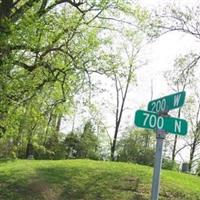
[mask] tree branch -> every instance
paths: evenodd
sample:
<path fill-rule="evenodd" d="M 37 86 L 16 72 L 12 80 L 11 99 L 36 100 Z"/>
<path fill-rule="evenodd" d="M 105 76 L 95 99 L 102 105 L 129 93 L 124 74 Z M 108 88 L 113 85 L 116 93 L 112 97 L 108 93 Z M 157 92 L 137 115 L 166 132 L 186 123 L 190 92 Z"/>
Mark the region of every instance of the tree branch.
<path fill-rule="evenodd" d="M 20 8 L 16 10 L 16 12 L 11 15 L 11 20 L 14 22 L 18 21 L 28 10 L 32 8 L 34 4 L 39 2 L 41 0 L 29 0 L 24 4 L 23 4 Z"/>
<path fill-rule="evenodd" d="M 46 13 L 53 9 L 54 8 L 58 5 L 65 3 L 68 3 L 74 7 L 82 13 L 84 12 L 79 8 L 83 3 L 84 5 L 84 2 L 80 0 L 79 2 L 74 1 L 70 0 L 56 0 L 58 1 L 54 1 L 56 2 L 47 7 L 44 11 L 44 13 Z"/>

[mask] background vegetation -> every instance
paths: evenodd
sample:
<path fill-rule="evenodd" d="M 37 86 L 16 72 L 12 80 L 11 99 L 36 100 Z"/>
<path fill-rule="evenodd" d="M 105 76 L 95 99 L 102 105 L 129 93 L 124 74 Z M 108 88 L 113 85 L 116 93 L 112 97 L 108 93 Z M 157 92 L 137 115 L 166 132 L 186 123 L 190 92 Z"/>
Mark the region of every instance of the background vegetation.
<path fill-rule="evenodd" d="M 150 11 L 133 1 L 115 0 L 90 0 L 86 1 L 64 0 L 0 0 L 0 158 L 1 194 L 0 198 L 7 199 L 21 198 L 22 194 L 31 199 L 26 192 L 38 184 L 31 180 L 38 179 L 41 173 L 46 180 L 41 180 L 42 188 L 46 187 L 50 195 L 58 195 L 55 191 L 61 186 L 59 195 L 75 199 L 82 199 L 78 195 L 77 191 L 87 199 L 110 199 L 109 195 L 114 194 L 113 199 L 148 198 L 150 168 L 137 165 L 121 164 L 125 162 L 153 166 L 155 146 L 155 134 L 148 130 L 143 130 L 131 127 L 125 122 L 124 116 L 129 88 L 137 86 L 137 74 L 139 67 L 145 66 L 145 55 L 140 51 L 165 34 L 175 31 L 187 34 L 199 41 L 200 37 L 199 7 L 179 7 L 170 4 L 160 11 Z M 184 150 L 188 147 L 188 173 L 200 175 L 199 149 L 200 145 L 200 120 L 199 71 L 198 66 L 200 58 L 199 52 L 191 52 L 179 56 L 174 62 L 174 68 L 165 73 L 165 77 L 171 88 L 175 92 L 186 90 L 189 94 L 184 108 L 174 111 L 173 115 L 179 117 L 184 116 L 191 125 L 188 135 L 182 140 L 181 145 L 177 145 L 180 140 L 179 136 L 167 136 L 163 164 L 163 168 L 178 171 L 181 167 L 176 158 Z M 199 199 L 199 178 L 165 171 L 163 178 L 163 186 L 161 193 L 162 199 Z M 6 160 L 23 159 L 50 160 L 79 159 L 86 158 L 96 160 L 116 161 L 119 163 L 79 161 L 15 161 L 6 163 Z M 114 126 L 108 127 L 105 121 L 106 110 L 101 107 L 110 109 Z M 125 193 L 125 187 L 129 182 L 133 183 L 130 189 Z M 91 186 L 98 179 L 98 186 Z M 62 190 L 66 186 L 71 192 Z M 90 191 L 84 192 L 87 185 Z M 63 123 L 68 127 L 63 130 Z M 93 174 L 86 173 L 89 169 Z M 49 186 L 42 186 L 49 182 Z M 29 188 L 23 189 L 27 184 Z M 116 180 L 121 180 L 120 185 Z M 151 88 L 153 98 L 153 87 Z M 65 182 L 64 178 L 69 180 Z"/>

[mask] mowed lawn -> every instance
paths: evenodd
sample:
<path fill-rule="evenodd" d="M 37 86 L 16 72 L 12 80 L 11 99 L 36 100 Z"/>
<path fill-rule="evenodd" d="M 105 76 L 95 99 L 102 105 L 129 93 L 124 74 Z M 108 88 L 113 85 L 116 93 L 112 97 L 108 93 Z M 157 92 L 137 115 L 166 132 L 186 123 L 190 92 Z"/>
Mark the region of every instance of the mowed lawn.
<path fill-rule="evenodd" d="M 152 175 L 153 168 L 135 164 L 127 163 L 110 162 L 102 161 L 80 160 L 41 161 L 33 160 L 17 160 L 15 161 L 0 162 L 0 200 L 72 200 L 149 200 L 150 196 Z M 200 200 L 200 177 L 170 171 L 162 170 L 161 179 L 161 185 L 160 200 Z"/>

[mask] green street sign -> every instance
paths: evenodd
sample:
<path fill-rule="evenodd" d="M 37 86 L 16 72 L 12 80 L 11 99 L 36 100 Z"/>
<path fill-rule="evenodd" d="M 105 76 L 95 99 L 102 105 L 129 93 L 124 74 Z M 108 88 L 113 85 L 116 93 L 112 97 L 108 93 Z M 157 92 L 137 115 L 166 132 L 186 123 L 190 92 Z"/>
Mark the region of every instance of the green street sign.
<path fill-rule="evenodd" d="M 170 110 L 175 109 L 182 106 L 184 103 L 186 93 L 187 92 L 183 91 L 181 92 L 180 92 L 170 95 L 160 98 L 153 100 L 148 103 L 148 111 L 157 112 L 166 112 Z"/>
<path fill-rule="evenodd" d="M 149 129 L 156 129 L 163 130 L 167 132 L 176 134 L 181 135 L 186 135 L 187 133 L 188 125 L 186 120 L 182 119 L 164 116 L 159 116 L 157 113 L 153 112 L 145 111 L 141 110 L 137 110 L 135 114 L 135 117 L 134 122 L 136 126 Z"/>

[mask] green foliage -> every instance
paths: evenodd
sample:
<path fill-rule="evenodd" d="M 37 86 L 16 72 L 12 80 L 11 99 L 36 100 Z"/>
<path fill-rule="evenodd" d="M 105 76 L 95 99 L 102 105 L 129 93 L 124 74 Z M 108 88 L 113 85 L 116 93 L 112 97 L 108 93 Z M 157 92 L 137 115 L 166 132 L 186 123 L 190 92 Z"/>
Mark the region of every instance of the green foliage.
<path fill-rule="evenodd" d="M 22 150 L 26 145 L 28 141 L 35 143 L 40 147 L 44 146 L 43 141 L 55 133 L 56 125 L 55 121 L 56 115 L 62 115 L 70 113 L 70 109 L 73 104 L 73 97 L 85 83 L 85 76 L 86 69 L 90 67 L 85 65 L 91 57 L 95 58 L 94 53 L 98 48 L 100 41 L 97 33 L 101 30 L 94 27 L 89 27 L 85 21 L 81 12 L 77 12 L 77 9 L 67 6 L 61 7 L 59 11 L 48 10 L 45 14 L 40 15 L 38 11 L 41 5 L 41 1 L 37 1 L 22 11 L 24 11 L 15 24 L 11 18 L 0 19 L 0 26 L 4 27 L 0 34 L 1 41 L 0 54 L 1 61 L 0 64 L 0 90 L 1 94 L 0 105 L 0 139 L 2 143 L 6 145 L 10 142 L 10 146 L 16 147 Z M 89 20 L 93 18 L 92 13 L 88 12 L 85 16 Z M 7 148 L 7 154 L 11 154 L 12 148 Z M 23 6 L 20 1 L 16 6 L 18 7 Z M 5 34 L 6 29 L 10 34 Z M 24 155 L 21 151 L 19 156 Z M 13 16 L 16 10 L 13 10 Z M 62 148 L 59 145 L 58 149 Z M 22 143 L 24 147 L 21 147 Z"/>
<path fill-rule="evenodd" d="M 57 132 L 55 135 L 53 135 L 50 137 L 49 138 L 44 145 L 44 146 L 46 149 L 46 159 L 55 159 L 53 160 L 61 159 L 65 159 L 66 157 L 65 146 L 62 140 L 62 138 L 59 138 L 59 136 Z M 44 159 L 43 157 L 42 159 Z"/>
<path fill-rule="evenodd" d="M 179 91 L 183 90 L 187 87 L 190 86 L 196 82 L 195 73 L 195 69 L 192 67 L 188 68 L 188 66 L 193 65 L 194 61 L 195 63 L 198 58 L 198 55 L 193 53 L 189 53 L 189 54 L 182 55 L 176 58 L 174 62 L 174 69 L 172 70 L 167 71 L 164 76 L 168 82 L 169 85 L 173 85 L 174 88 Z"/>
<path fill-rule="evenodd" d="M 197 166 L 196 173 L 199 177 L 200 175 L 200 161 Z"/>
<path fill-rule="evenodd" d="M 154 154 L 154 150 L 152 146 L 151 135 L 153 135 L 153 133 L 149 131 L 145 131 L 137 130 L 137 129 L 131 132 L 130 132 L 121 139 L 117 148 L 117 161 L 132 162 L 147 165 L 153 166 Z"/>
<path fill-rule="evenodd" d="M 100 159 L 99 145 L 99 141 L 97 136 L 95 135 L 95 131 L 91 121 L 89 121 L 85 123 L 84 128 L 82 133 L 78 133 L 72 132 L 67 135 L 65 139 L 65 142 L 67 158 L 88 158 L 96 160 Z"/>
<path fill-rule="evenodd" d="M 84 129 L 80 139 L 80 147 L 79 156 L 82 158 L 99 159 L 98 150 L 99 142 L 97 136 L 96 136 L 94 131 L 95 131 L 93 126 L 91 122 L 92 121 L 89 121 L 85 123 Z"/>
<path fill-rule="evenodd" d="M 66 137 L 64 141 L 64 143 L 66 147 L 66 157 L 69 158 L 77 158 L 78 156 L 79 146 L 80 142 L 80 138 L 78 133 L 70 132 L 72 133 L 69 133 Z"/>
<path fill-rule="evenodd" d="M 165 158 L 164 157 L 162 164 L 162 169 L 172 170 L 175 171 L 179 171 L 179 168 L 180 166 L 176 161 Z"/>
<path fill-rule="evenodd" d="M 137 6 L 134 9 L 131 4 L 123 1 L 109 1 L 105 0 L 97 1 L 92 0 L 87 2 L 67 1 L 53 1 L 49 0 L 45 1 L 40 0 L 34 1 L 22 0 L 24 1 L 17 1 L 13 4 L 8 5 L 10 1 L 0 1 L 0 91 L 1 95 L 0 102 L 0 156 L 10 157 L 13 153 L 16 157 L 25 158 L 30 153 L 34 153 L 36 159 L 48 158 L 53 159 L 64 158 L 66 152 L 63 146 L 61 136 L 59 132 L 59 123 L 64 115 L 70 114 L 74 104 L 74 96 L 91 89 L 91 74 L 95 73 L 104 74 L 111 76 L 118 72 L 121 76 L 126 77 L 127 71 L 120 60 L 125 54 L 118 56 L 118 52 L 105 51 L 106 47 L 111 47 L 116 41 L 112 35 L 122 30 L 123 23 L 113 24 L 112 17 L 124 15 L 135 19 L 135 23 L 145 23 L 148 17 L 148 13 Z M 79 139 L 79 147 L 73 147 L 79 154 L 75 156 L 99 159 L 98 146 L 97 138 L 92 134 L 93 130 L 88 128 Z M 132 34 L 123 35 L 123 39 L 129 38 L 129 41 L 137 40 L 136 31 L 135 29 Z M 29 152 L 28 146 L 33 146 L 33 152 Z M 135 72 L 129 78 L 135 80 Z M 67 156 L 69 156 L 69 149 L 67 149 Z"/>
<path fill-rule="evenodd" d="M 53 159 L 54 157 L 54 152 L 45 148 L 44 146 L 40 145 L 39 146 L 36 142 L 36 144 L 34 144 L 34 159 L 40 159 L 38 160 L 47 159 Z"/>

